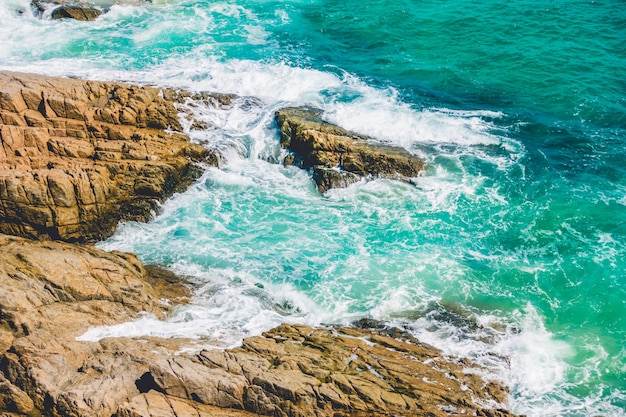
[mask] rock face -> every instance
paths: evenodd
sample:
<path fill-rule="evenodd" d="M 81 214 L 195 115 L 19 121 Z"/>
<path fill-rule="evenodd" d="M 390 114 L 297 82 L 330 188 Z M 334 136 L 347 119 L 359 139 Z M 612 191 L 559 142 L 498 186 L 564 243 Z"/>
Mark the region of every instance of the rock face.
<path fill-rule="evenodd" d="M 202 350 L 196 353 L 179 353 L 186 340 L 108 338 L 95 343 L 75 340 L 90 326 L 109 324 L 131 319 L 144 310 L 163 318 L 170 310 L 160 299 L 166 298 L 179 303 L 188 296 L 185 286 L 162 279 L 141 264 L 134 255 L 104 252 L 93 247 L 56 242 L 38 242 L 0 234 L 0 349 L 0 408 L 19 415 L 80 416 L 209 416 L 240 417 L 264 415 L 285 417 L 326 416 L 444 416 L 451 415 L 514 416 L 505 410 L 486 408 L 486 404 L 497 405 L 506 401 L 506 391 L 497 383 L 488 383 L 469 370 L 471 363 L 443 356 L 438 350 L 418 342 L 397 330 L 380 331 L 355 328 L 316 328 L 294 325 L 283 325 L 260 336 L 245 339 L 241 347 L 230 350 Z"/>
<path fill-rule="evenodd" d="M 321 193 L 331 188 L 344 187 L 367 176 L 397 179 L 405 181 L 418 175 L 425 167 L 422 161 L 402 148 L 375 143 L 371 139 L 323 121 L 320 117 L 321 110 L 307 108 L 285 108 L 276 112 L 275 117 L 280 129 L 280 140 L 283 147 L 294 153 L 284 161 L 286 165 L 293 164 L 312 170 L 314 179 Z"/>
<path fill-rule="evenodd" d="M 186 136 L 171 132 L 182 130 L 174 104 L 164 99 L 161 89 L 133 86 L 117 83 L 104 83 L 2 72 L 0 76 L 0 232 L 33 238 L 44 237 L 69 241 L 92 241 L 110 236 L 121 219 L 146 220 L 159 202 L 197 178 L 201 171 L 194 163 L 202 161 L 217 165 L 217 158 L 202 146 L 190 143 Z"/>

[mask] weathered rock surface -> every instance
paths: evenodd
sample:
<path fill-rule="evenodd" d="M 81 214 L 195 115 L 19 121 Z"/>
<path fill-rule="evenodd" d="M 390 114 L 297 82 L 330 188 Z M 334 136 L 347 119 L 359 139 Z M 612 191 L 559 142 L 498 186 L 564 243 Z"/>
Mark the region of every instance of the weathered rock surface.
<path fill-rule="evenodd" d="M 428 416 L 473 415 L 512 416 L 507 410 L 487 408 L 482 404 L 497 404 L 506 401 L 506 391 L 497 383 L 487 383 L 477 375 L 466 372 L 471 363 L 447 358 L 431 346 L 399 340 L 381 332 L 351 328 L 313 328 L 305 326 L 282 325 L 260 336 L 245 339 L 241 348 L 225 351 L 205 350 L 193 356 L 179 356 L 164 359 L 150 365 L 150 373 L 154 390 L 173 397 L 192 399 L 207 405 L 242 409 L 262 415 L 281 416 Z"/>
<path fill-rule="evenodd" d="M 498 384 L 485 381 L 467 369 L 473 366 L 469 362 L 444 357 L 438 350 L 418 342 L 399 331 L 387 332 L 354 328 L 312 328 L 305 326 L 283 325 L 260 336 L 246 339 L 240 348 L 225 351 L 203 350 L 197 353 L 176 353 L 189 340 L 107 338 L 96 343 L 76 340 L 88 327 L 115 323 L 131 319 L 144 310 L 163 318 L 170 310 L 161 298 L 182 302 L 188 294 L 185 287 L 145 268 L 134 255 L 116 252 L 109 253 L 87 246 L 55 242 L 32 241 L 0 234 L 0 337 L 0 408 L 19 415 L 84 416 L 219 416 L 425 416 L 468 415 L 513 416 L 505 410 L 486 408 L 488 404 L 497 405 L 506 401 L 506 391 Z"/>
<path fill-rule="evenodd" d="M 218 159 L 201 145 L 190 143 L 185 135 L 172 132 L 182 130 L 173 101 L 164 99 L 161 89 L 114 83 L 95 82 L 4 72 L 0 72 L 0 232 L 33 238 L 44 237 L 69 241 L 91 241 L 110 236 L 121 219 L 146 220 L 161 201 L 177 190 L 187 186 L 202 173 L 194 162 L 204 161 L 216 165 Z"/>
<path fill-rule="evenodd" d="M 346 186 L 368 176 L 396 179 L 406 181 L 418 175 L 425 167 L 422 161 L 402 148 L 377 143 L 366 137 L 349 131 L 324 121 L 320 117 L 322 111 L 309 108 L 285 108 L 276 112 L 275 117 L 280 129 L 280 140 L 283 147 L 291 151 L 293 155 L 285 159 L 285 165 L 294 164 L 313 171 L 313 178 L 322 193 L 331 188 L 338 188 Z"/>
<path fill-rule="evenodd" d="M 110 253 L 88 246 L 55 242 L 40 242 L 0 234 L 0 341 L 0 410 L 34 415 L 36 410 L 45 411 L 45 415 L 111 415 L 120 404 L 141 393 L 135 383 L 148 368 L 148 364 L 172 353 L 178 348 L 180 341 L 170 340 L 154 340 L 150 343 L 124 339 L 112 339 L 96 343 L 80 342 L 75 339 L 91 326 L 111 324 L 135 318 L 143 311 L 164 318 L 172 308 L 159 300 L 168 299 L 175 303 L 185 302 L 190 294 L 189 289 L 179 282 L 163 279 L 168 273 L 157 274 L 156 268 L 146 269 L 133 254 L 115 252 Z"/>

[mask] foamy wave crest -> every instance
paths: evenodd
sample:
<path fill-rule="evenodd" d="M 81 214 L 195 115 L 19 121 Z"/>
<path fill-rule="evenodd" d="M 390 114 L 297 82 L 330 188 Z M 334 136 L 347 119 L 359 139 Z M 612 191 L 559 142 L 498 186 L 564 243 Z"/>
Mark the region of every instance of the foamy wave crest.
<path fill-rule="evenodd" d="M 116 325 L 91 328 L 76 340 L 95 342 L 106 337 L 138 337 L 185 338 L 202 340 L 202 347 L 226 348 L 238 346 L 244 337 L 259 335 L 264 331 L 283 323 L 296 323 L 315 324 L 311 319 L 311 315 L 303 312 L 315 311 L 314 303 L 295 290 L 288 284 L 273 285 L 259 282 L 255 277 L 243 272 L 230 269 L 211 269 L 202 271 L 196 267 L 180 263 L 172 266 L 173 270 L 196 284 L 195 296 L 189 305 L 178 306 L 166 320 L 160 320 L 151 315 L 145 315 L 137 320 Z"/>
<path fill-rule="evenodd" d="M 483 377 L 500 381 L 510 388 L 512 411 L 531 416 L 566 416 L 599 415 L 617 417 L 623 415 L 623 410 L 617 404 L 624 401 L 624 393 L 617 390 L 607 397 L 602 391 L 602 387 L 596 387 L 595 391 L 583 397 L 570 393 L 577 386 L 571 383 L 570 373 L 587 373 L 595 369 L 603 356 L 601 349 L 588 362 L 575 370 L 568 364 L 575 352 L 573 347 L 546 330 L 543 319 L 534 306 L 529 303 L 524 309 L 514 311 L 507 316 L 480 313 L 454 306 L 441 305 L 435 301 L 435 308 L 426 309 L 417 320 L 407 323 L 404 314 L 395 324 L 410 329 L 413 334 L 422 341 L 434 345 L 450 355 L 469 358 L 484 367 Z M 576 378 L 578 387 L 585 385 L 585 377 Z"/>

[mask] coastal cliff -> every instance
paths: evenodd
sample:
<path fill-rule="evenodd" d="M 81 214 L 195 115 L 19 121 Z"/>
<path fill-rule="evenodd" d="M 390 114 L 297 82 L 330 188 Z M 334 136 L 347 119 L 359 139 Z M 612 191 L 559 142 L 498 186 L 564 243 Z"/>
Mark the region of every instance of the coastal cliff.
<path fill-rule="evenodd" d="M 120 323 L 148 314 L 165 319 L 175 306 L 189 301 L 192 294 L 189 283 L 167 271 L 143 265 L 133 254 L 105 251 L 75 242 L 89 242 L 110 235 L 120 219 L 146 220 L 158 202 L 190 183 L 201 171 L 196 162 L 217 165 L 217 156 L 182 135 L 176 107 L 176 95 L 155 88 L 0 72 L 0 232 L 17 236 L 0 236 L 0 416 L 260 416 L 428 416 L 473 415 L 491 417 L 514 416 L 503 408 L 508 392 L 500 384 L 480 378 L 480 368 L 466 360 L 447 356 L 401 331 L 363 320 L 354 327 L 313 328 L 299 325 L 284 325 L 243 341 L 241 347 L 225 350 L 189 349 L 198 344 L 186 339 L 108 337 L 95 343 L 79 339 L 90 327 Z M 373 174 L 367 167 L 362 167 L 363 175 Z"/>

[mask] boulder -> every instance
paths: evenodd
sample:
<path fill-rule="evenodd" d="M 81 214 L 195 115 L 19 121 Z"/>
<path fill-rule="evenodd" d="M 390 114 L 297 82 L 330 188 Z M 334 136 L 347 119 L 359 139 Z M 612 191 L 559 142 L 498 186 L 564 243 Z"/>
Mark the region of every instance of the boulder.
<path fill-rule="evenodd" d="M 306 169 L 312 169 L 314 179 L 320 192 L 324 192 L 331 188 L 344 187 L 365 177 L 386 178 L 408 181 L 419 174 L 424 168 L 424 162 L 401 147 L 383 144 L 368 137 L 351 132 L 322 120 L 320 110 L 309 108 L 283 108 L 274 114 L 279 127 L 281 145 L 292 153 L 285 160 L 286 165 L 294 164 Z"/>
<path fill-rule="evenodd" d="M 54 9 L 51 13 L 51 19 L 55 20 L 67 18 L 82 21 L 92 21 L 96 19 L 103 14 L 103 11 L 99 9 L 94 7 L 90 7 L 66 5 L 62 5 Z"/>
<path fill-rule="evenodd" d="M 98 240 L 110 236 L 120 220 L 147 220 L 159 203 L 177 191 L 185 188 L 202 173 L 197 163 L 217 165 L 217 157 L 202 146 L 190 142 L 187 136 L 179 133 L 182 129 L 173 100 L 166 100 L 159 88 L 0 72 L 0 232 L 34 238 L 47 238 L 82 242 Z"/>

